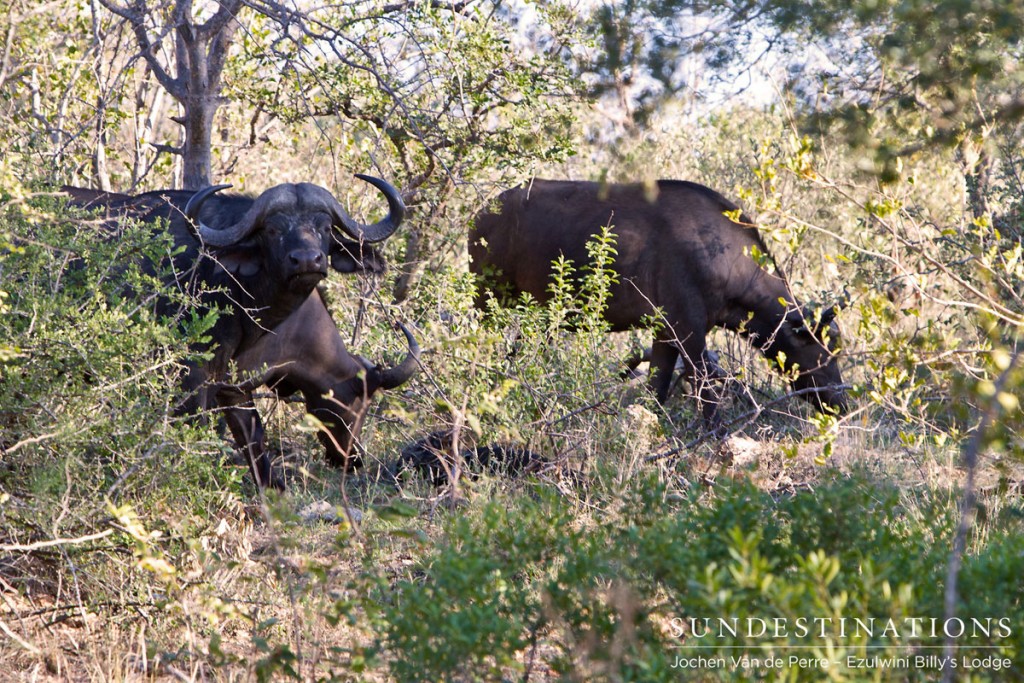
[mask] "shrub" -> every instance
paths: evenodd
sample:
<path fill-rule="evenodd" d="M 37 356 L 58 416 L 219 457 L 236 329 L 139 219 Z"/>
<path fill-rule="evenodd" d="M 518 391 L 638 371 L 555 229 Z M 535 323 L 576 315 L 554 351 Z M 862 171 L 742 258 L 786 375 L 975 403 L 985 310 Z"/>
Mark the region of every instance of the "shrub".
<path fill-rule="evenodd" d="M 494 500 L 470 517 L 452 518 L 440 543 L 419 563 L 418 576 L 392 585 L 384 612 L 385 642 L 392 673 L 400 680 L 489 680 L 527 669 L 550 669 L 567 678 L 593 680 L 677 680 L 683 672 L 674 666 L 676 656 L 782 657 L 781 668 L 729 666 L 696 674 L 709 679 L 819 680 L 823 672 L 790 663 L 789 654 L 829 658 L 834 677 L 858 681 L 864 672 L 845 668 L 847 656 L 898 656 L 912 647 L 942 645 L 942 640 L 926 634 L 909 638 L 906 618 L 941 619 L 946 540 L 956 511 L 926 495 L 916 502 L 901 501 L 897 489 L 859 477 L 832 480 L 818 489 L 777 499 L 743 482 L 681 497 L 671 494 L 657 478 L 634 478 L 629 503 L 616 513 L 584 512 L 546 486 L 537 485 L 533 496 Z M 1018 576 L 1024 565 L 1019 531 L 991 536 L 986 547 L 967 559 L 961 580 L 960 618 L 995 616 L 1019 625 L 1024 614 Z M 999 653 L 1021 667 L 1020 633 L 993 630 L 992 636 L 962 639 L 963 652 Z M 898 624 L 899 634 L 855 627 L 855 621 Z M 737 634 L 706 634 L 720 619 L 737 624 Z M 935 672 L 923 669 L 899 673 L 927 681 Z M 787 626 L 781 634 L 770 629 L 777 619 Z M 762 624 L 768 625 L 768 636 L 757 633 Z M 711 650 L 692 649 L 710 642 Z M 995 645 L 995 650 L 970 650 Z"/>

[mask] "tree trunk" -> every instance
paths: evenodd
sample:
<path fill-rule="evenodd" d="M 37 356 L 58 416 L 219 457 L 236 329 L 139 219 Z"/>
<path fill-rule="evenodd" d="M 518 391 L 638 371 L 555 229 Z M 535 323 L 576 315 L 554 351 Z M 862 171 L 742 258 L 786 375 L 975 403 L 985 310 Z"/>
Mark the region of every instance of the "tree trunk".
<path fill-rule="evenodd" d="M 223 2 L 217 15 L 199 27 L 186 21 L 179 25 L 177 35 L 178 82 L 184 87 L 178 99 L 182 103 L 184 136 L 182 148 L 183 168 L 183 189 L 200 189 L 211 184 L 212 172 L 212 140 L 214 117 L 221 102 L 221 78 L 228 51 L 239 26 L 236 18 L 241 2 Z M 180 8 L 190 10 L 191 0 L 178 0 Z"/>
<path fill-rule="evenodd" d="M 182 148 L 183 171 L 182 189 L 199 190 L 211 184 L 212 172 L 212 140 L 213 120 L 218 104 L 217 99 L 204 94 L 190 95 L 183 101 L 184 113 L 184 140 Z"/>
<path fill-rule="evenodd" d="M 174 151 L 181 154 L 183 173 L 181 183 L 184 189 L 199 189 L 210 184 L 212 172 L 212 133 L 214 116 L 221 103 L 222 74 L 233 39 L 240 26 L 237 18 L 243 0 L 220 0 L 216 13 L 204 23 L 196 24 L 193 14 L 193 0 L 174 0 L 169 9 L 170 26 L 175 34 L 175 61 L 173 74 L 159 58 L 159 39 L 149 32 L 149 22 L 157 16 L 142 3 L 134 3 L 129 6 L 119 4 L 113 0 L 98 0 L 104 7 L 130 22 L 142 55 L 159 83 L 182 107 L 182 116 L 174 120 L 183 127 L 182 146 Z"/>
<path fill-rule="evenodd" d="M 967 136 L 956 150 L 956 154 L 962 170 L 966 187 L 967 204 L 973 218 L 978 219 L 988 214 L 990 209 L 988 199 L 991 188 L 991 158 L 986 147 L 984 138 L 977 139 Z"/>

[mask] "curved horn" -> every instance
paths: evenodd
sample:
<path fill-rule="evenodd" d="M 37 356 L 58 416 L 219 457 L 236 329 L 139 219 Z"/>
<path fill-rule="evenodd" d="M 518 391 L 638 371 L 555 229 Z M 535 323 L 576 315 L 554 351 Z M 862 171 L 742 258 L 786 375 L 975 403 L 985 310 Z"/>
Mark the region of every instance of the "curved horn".
<path fill-rule="evenodd" d="M 194 227 L 194 233 L 203 243 L 216 247 L 224 247 L 236 243 L 247 236 L 252 230 L 252 224 L 248 225 L 243 221 L 237 222 L 229 228 L 218 230 L 204 224 L 199 218 L 199 213 L 203 204 L 209 197 L 223 189 L 231 188 L 230 183 L 221 185 L 209 186 L 197 192 L 190 198 L 185 207 L 184 213 L 190 225 Z"/>
<path fill-rule="evenodd" d="M 392 185 L 381 179 L 362 174 L 356 174 L 356 177 L 374 186 L 384 194 L 389 206 L 389 215 L 371 225 L 366 225 L 358 222 L 351 218 L 339 202 L 335 199 L 333 203 L 334 225 L 356 240 L 371 243 L 385 240 L 395 232 L 404 218 L 406 208 L 397 189 Z"/>
<path fill-rule="evenodd" d="M 411 332 L 401 322 L 398 326 L 404 334 L 408 342 L 409 350 L 404 360 L 398 365 L 393 368 L 382 370 L 380 376 L 382 388 L 386 390 L 394 389 L 408 381 L 418 372 L 420 365 L 420 347 Z"/>

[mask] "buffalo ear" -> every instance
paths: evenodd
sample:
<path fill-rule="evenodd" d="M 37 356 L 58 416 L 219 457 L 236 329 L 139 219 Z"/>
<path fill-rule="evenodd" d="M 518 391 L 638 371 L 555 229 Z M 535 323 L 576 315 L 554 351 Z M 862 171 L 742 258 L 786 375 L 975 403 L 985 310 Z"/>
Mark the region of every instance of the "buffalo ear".
<path fill-rule="evenodd" d="M 835 304 L 822 312 L 818 325 L 817 330 L 819 332 L 829 326 L 834 321 L 837 314 L 837 310 Z"/>
<path fill-rule="evenodd" d="M 336 240 L 330 255 L 332 268 L 341 273 L 353 273 L 360 272 L 380 274 L 386 270 L 386 261 L 381 253 L 372 246 L 349 240 Z"/>
<path fill-rule="evenodd" d="M 808 310 L 794 309 L 788 311 L 785 317 L 785 323 L 788 324 L 792 331 L 798 334 L 808 332 L 807 321 L 812 313 Z"/>
<path fill-rule="evenodd" d="M 232 274 L 243 277 L 250 277 L 257 274 L 263 268 L 259 250 L 253 247 L 240 247 L 219 250 L 215 257 L 218 263 Z"/>

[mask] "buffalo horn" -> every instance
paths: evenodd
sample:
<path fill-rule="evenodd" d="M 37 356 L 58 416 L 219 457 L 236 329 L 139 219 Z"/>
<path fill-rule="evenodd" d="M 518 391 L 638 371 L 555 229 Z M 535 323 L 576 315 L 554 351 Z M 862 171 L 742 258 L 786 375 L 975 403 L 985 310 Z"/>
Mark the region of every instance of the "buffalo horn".
<path fill-rule="evenodd" d="M 369 183 L 381 191 L 386 197 L 389 207 L 389 215 L 371 225 L 365 225 L 352 219 L 338 201 L 331 195 L 334 219 L 334 225 L 356 240 L 370 243 L 383 241 L 395 232 L 403 220 L 406 208 L 397 189 L 384 180 L 363 174 L 356 174 L 356 177 Z"/>
<path fill-rule="evenodd" d="M 202 205 L 209 197 L 223 189 L 230 188 L 230 184 L 221 184 L 207 187 L 197 192 L 190 198 L 185 207 L 184 212 L 191 226 L 194 226 L 194 232 L 201 241 L 215 247 L 223 247 L 233 244 L 247 236 L 238 234 L 242 231 L 230 230 L 217 230 L 206 225 L 198 218 Z"/>
<path fill-rule="evenodd" d="M 388 390 L 393 389 L 405 383 L 417 373 L 420 363 L 420 347 L 411 332 L 403 324 L 397 323 L 408 342 L 409 350 L 404 360 L 398 365 L 390 369 L 382 370 L 380 376 L 382 389 Z"/>

